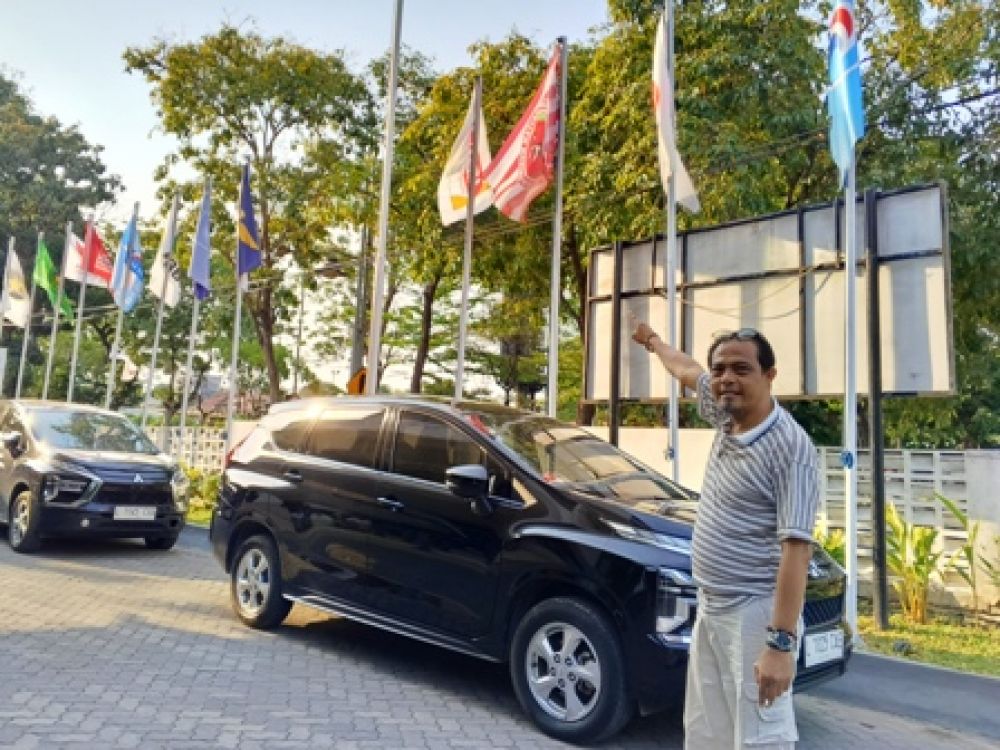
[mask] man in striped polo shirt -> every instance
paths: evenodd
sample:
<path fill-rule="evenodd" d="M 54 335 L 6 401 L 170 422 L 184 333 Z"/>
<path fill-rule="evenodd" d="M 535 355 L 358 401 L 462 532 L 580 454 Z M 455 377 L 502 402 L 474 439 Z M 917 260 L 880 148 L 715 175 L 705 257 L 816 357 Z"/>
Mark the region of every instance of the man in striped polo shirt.
<path fill-rule="evenodd" d="M 774 351 L 765 337 L 752 328 L 718 335 L 708 350 L 709 373 L 688 355 L 668 346 L 646 323 L 638 323 L 632 338 L 657 356 L 672 376 L 697 393 L 700 414 L 718 429 L 707 465 L 692 542 L 692 571 L 699 588 L 699 604 L 689 659 L 685 712 L 685 747 L 689 750 L 729 750 L 746 747 L 792 749 L 798 738 L 791 695 L 802 625 L 801 617 L 819 495 L 817 454 L 809 437 L 772 396 L 771 389 L 776 373 Z"/>

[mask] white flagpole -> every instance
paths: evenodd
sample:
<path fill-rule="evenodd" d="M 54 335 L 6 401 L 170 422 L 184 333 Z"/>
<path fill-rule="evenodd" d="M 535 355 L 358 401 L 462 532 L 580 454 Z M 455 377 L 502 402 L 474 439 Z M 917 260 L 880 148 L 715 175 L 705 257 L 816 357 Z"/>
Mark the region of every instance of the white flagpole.
<path fill-rule="evenodd" d="M 6 313 L 9 302 L 9 289 L 7 288 L 9 283 L 10 254 L 15 252 L 15 238 L 11 235 L 8 245 L 8 252 L 5 262 L 5 266 L 3 282 L 4 287 L 0 295 L 0 340 L 2 340 L 3 333 L 6 322 Z M 7 358 L 5 356 L 3 364 L 3 370 L 0 370 L 0 395 L 3 391 L 3 384 L 6 367 Z"/>
<path fill-rule="evenodd" d="M 465 350 L 467 334 L 469 297 L 470 290 L 473 235 L 474 230 L 476 166 L 478 161 L 479 115 L 481 107 L 482 87 L 482 76 L 476 76 L 474 84 L 473 101 L 473 122 L 468 174 L 467 203 L 461 296 L 459 334 L 455 383 L 455 399 L 460 400 L 463 396 Z"/>
<path fill-rule="evenodd" d="M 170 274 L 166 265 L 166 256 L 161 254 L 160 259 L 163 264 L 161 285 L 151 360 L 148 373 L 141 412 L 141 426 L 144 430 L 147 422 L 148 402 L 152 394 L 154 374 L 156 366 L 159 343 L 161 333 L 166 291 Z M 173 198 L 172 207 L 168 219 L 168 225 L 166 229 L 171 246 L 170 251 L 172 258 L 172 250 L 176 225 L 176 217 L 179 204 L 179 196 L 176 192 Z"/>
<path fill-rule="evenodd" d="M 83 276 L 80 287 L 70 370 L 66 401 L 72 402 L 77 361 L 82 328 L 82 324 L 86 290 L 88 283 L 88 279 L 91 251 L 94 240 L 92 235 L 97 233 L 93 225 L 94 215 L 92 211 L 85 233 Z"/>
<path fill-rule="evenodd" d="M 186 424 L 193 359 L 194 342 L 197 334 L 200 301 L 195 294 L 193 301 L 191 327 L 186 362 L 185 376 L 182 394 L 182 403 L 180 417 L 180 433 L 179 440 L 182 452 L 184 448 L 186 433 Z M 193 466 L 195 452 L 192 438 L 191 461 Z"/>
<path fill-rule="evenodd" d="M 236 391 L 238 387 L 237 380 L 237 365 L 241 332 L 242 299 L 243 287 L 241 276 L 239 272 L 239 238 L 240 214 L 243 198 L 242 191 L 243 181 L 241 172 L 240 187 L 237 198 L 237 242 L 234 257 L 234 266 L 237 296 L 236 301 L 229 379 L 230 384 L 227 402 L 226 435 L 223 462 L 225 462 L 225 456 L 234 444 L 232 430 Z"/>
<path fill-rule="evenodd" d="M 382 182 L 380 194 L 379 232 L 369 337 L 370 341 L 365 390 L 367 395 L 377 394 L 381 353 L 382 308 L 384 303 L 387 263 L 387 242 L 394 146 L 394 126 L 396 103 L 396 95 L 402 16 L 403 0 L 396 0 L 393 18 L 392 37 L 392 51 L 390 62 L 384 131 Z"/>
<path fill-rule="evenodd" d="M 54 311 L 50 335 L 49 348 L 43 385 L 42 396 L 43 400 L 47 399 L 50 379 L 54 358 L 55 347 L 62 301 L 64 297 L 65 264 L 72 237 L 72 222 L 67 221 L 66 228 L 63 259 L 60 268 L 57 297 Z"/>
<path fill-rule="evenodd" d="M 847 530 L 846 557 L 848 575 L 846 601 L 847 620 L 853 634 L 857 634 L 857 587 L 858 577 L 857 538 L 857 452 L 856 349 L 856 261 L 857 257 L 856 216 L 856 187 L 855 152 L 852 146 L 852 152 L 845 197 L 845 298 L 846 320 L 845 343 L 845 390 L 843 423 L 844 443 L 843 463 L 845 484 L 845 518 Z M 867 283 L 877 283 L 877 279 L 869 279 Z"/>
<path fill-rule="evenodd" d="M 15 398 L 20 398 L 31 328 L 31 320 L 33 315 L 34 303 L 36 291 L 36 282 L 34 276 L 34 272 L 32 272 L 32 283 L 29 298 L 29 305 L 28 310 L 22 343 L 21 357 L 19 363 L 15 391 Z M 37 242 L 40 243 L 44 240 L 44 232 L 39 232 Z M 37 243 L 36 246 L 36 258 L 35 262 L 37 263 Z"/>
<path fill-rule="evenodd" d="M 677 149 L 672 149 L 670 155 L 671 163 L 671 171 L 669 179 L 667 210 L 667 275 L 668 313 L 668 344 L 673 349 L 677 349 L 677 298 L 676 281 L 678 256 L 677 241 L 677 220 L 676 175 L 678 166 L 674 157 Z M 675 482 L 679 481 L 679 410 L 678 406 L 679 390 L 677 378 L 670 378 L 670 398 L 668 406 L 669 438 L 667 456 L 671 464 L 671 476 Z M 667 54 L 670 85 L 673 89 L 675 77 L 674 36 L 674 0 L 667 0 Z M 676 135 L 676 107 L 671 107 L 671 115 L 674 121 L 668 125 Z M 673 100 L 673 90 L 669 94 Z"/>
<path fill-rule="evenodd" d="M 106 383 L 105 404 L 105 409 L 110 409 L 113 389 L 115 382 L 116 368 L 120 345 L 121 331 L 123 326 L 124 312 L 123 308 L 119 306 L 119 311 L 117 316 L 115 336 L 112 347 L 111 352 L 109 371 Z M 137 222 L 139 204 L 137 201 L 134 206 L 132 219 Z M 126 252 L 130 252 L 131 248 L 127 248 Z M 136 233 L 138 233 L 138 228 L 136 225 Z M 127 273 L 127 269 L 122 272 Z"/>
<path fill-rule="evenodd" d="M 560 74 L 560 106 L 556 168 L 555 212 L 553 217 L 552 234 L 552 250 L 550 288 L 548 365 L 547 403 L 549 416 L 555 418 L 557 414 L 558 397 L 559 343 L 561 283 L 561 247 L 563 172 L 567 87 L 567 67 L 568 51 L 565 37 L 559 37 L 557 41 L 561 47 Z"/>

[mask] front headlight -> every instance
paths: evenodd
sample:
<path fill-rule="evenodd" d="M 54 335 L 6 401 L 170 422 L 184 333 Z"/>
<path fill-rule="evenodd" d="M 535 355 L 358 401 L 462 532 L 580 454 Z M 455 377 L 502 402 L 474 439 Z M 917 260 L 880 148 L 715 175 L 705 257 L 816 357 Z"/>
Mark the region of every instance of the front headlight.
<path fill-rule="evenodd" d="M 605 519 L 604 523 L 623 538 L 652 545 L 675 553 L 687 555 L 691 555 L 691 539 L 656 532 L 646 529 L 638 528 L 632 525 Z"/>
<path fill-rule="evenodd" d="M 190 486 L 190 481 L 183 469 L 179 468 L 175 469 L 171 479 L 171 485 L 174 504 L 177 510 L 183 512 L 187 509 Z"/>
<path fill-rule="evenodd" d="M 697 590 L 690 574 L 670 568 L 659 569 L 656 612 L 656 632 L 666 643 L 689 645 L 696 610 Z"/>

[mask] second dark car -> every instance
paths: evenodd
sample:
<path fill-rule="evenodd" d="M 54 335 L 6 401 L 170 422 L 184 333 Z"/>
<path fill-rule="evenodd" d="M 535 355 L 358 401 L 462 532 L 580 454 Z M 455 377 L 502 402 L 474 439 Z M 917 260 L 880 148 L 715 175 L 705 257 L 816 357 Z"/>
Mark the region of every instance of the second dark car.
<path fill-rule="evenodd" d="M 142 538 L 150 549 L 170 550 L 183 528 L 187 504 L 188 480 L 174 460 L 160 452 L 148 437 L 126 417 L 115 412 L 77 404 L 29 400 L 0 401 L 0 523 L 6 523 L 11 548 L 19 552 L 35 551 L 46 537 L 72 536 Z"/>
<path fill-rule="evenodd" d="M 231 454 L 210 532 L 214 552 L 231 577 L 231 600 L 237 616 L 252 628 L 276 628 L 294 601 L 481 658 L 507 663 L 520 705 L 543 731 L 567 742 L 592 743 L 616 733 L 636 711 L 647 713 L 681 701 L 698 592 L 691 577 L 690 539 L 698 497 L 582 429 L 534 414 L 478 403 L 448 404 L 400 398 L 303 400 L 277 406 Z M 849 653 L 843 620 L 844 572 L 818 547 L 810 566 L 797 687 L 843 673 Z"/>

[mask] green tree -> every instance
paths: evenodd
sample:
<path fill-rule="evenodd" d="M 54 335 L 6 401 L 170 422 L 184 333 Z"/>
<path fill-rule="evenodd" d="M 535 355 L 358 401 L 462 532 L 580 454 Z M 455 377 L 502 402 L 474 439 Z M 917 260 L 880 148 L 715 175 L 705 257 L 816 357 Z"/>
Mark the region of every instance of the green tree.
<path fill-rule="evenodd" d="M 178 138 L 181 145 L 165 166 L 184 161 L 213 178 L 215 189 L 222 200 L 235 201 L 239 162 L 248 157 L 252 167 L 259 214 L 260 246 L 263 263 L 256 288 L 244 298 L 263 354 L 270 399 L 280 398 L 280 374 L 274 337 L 291 306 L 283 304 L 280 261 L 290 255 L 300 267 L 311 267 L 318 259 L 328 259 L 340 253 L 329 237 L 328 211 L 320 210 L 325 196 L 316 190 L 321 177 L 307 167 L 299 153 L 317 139 L 330 140 L 348 148 L 355 138 L 368 93 L 359 78 L 349 71 L 340 52 L 322 54 L 280 38 L 269 38 L 225 24 L 220 30 L 193 43 L 174 45 L 159 39 L 148 46 L 128 48 L 123 54 L 127 70 L 144 75 L 160 115 L 162 129 Z"/>

